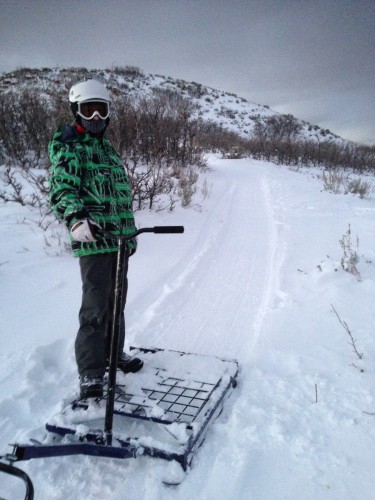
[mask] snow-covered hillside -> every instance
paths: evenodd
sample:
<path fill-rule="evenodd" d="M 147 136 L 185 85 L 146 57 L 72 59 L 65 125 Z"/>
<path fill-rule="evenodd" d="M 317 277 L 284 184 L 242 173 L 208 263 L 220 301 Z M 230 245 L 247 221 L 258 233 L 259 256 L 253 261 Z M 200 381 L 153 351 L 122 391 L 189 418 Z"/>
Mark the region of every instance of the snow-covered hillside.
<path fill-rule="evenodd" d="M 178 487 L 166 487 L 159 481 L 165 466 L 161 461 L 143 457 L 127 461 L 79 456 L 38 460 L 19 464 L 33 479 L 37 499 L 226 500 L 241 498 L 260 500 L 330 499 L 372 500 L 374 489 L 373 463 L 375 459 L 374 335 L 375 259 L 375 198 L 360 199 L 350 195 L 333 195 L 322 190 L 322 183 L 313 169 L 304 174 L 254 160 L 220 160 L 211 156 L 205 192 L 197 195 L 191 208 L 159 213 L 138 212 L 138 226 L 184 224 L 184 235 L 144 235 L 131 262 L 127 318 L 127 343 L 236 358 L 240 364 L 239 383 L 198 451 L 186 480 Z M 62 401 L 76 393 L 78 385 L 73 349 L 80 298 L 79 264 L 69 255 L 55 256 L 43 233 L 30 222 L 31 212 L 17 205 L 0 206 L 0 308 L 1 334 L 0 355 L 0 455 L 9 450 L 8 443 L 44 437 L 44 422 L 61 408 Z M 357 276 L 342 270 L 343 248 L 340 243 L 351 225 L 351 249 L 358 254 Z M 17 498 L 16 481 L 1 477 L 0 497 Z M 332 305 L 349 329 L 362 360 L 353 351 L 349 336 L 332 309 Z"/>
<path fill-rule="evenodd" d="M 61 91 L 66 99 L 67 90 L 72 84 L 86 76 L 98 78 L 107 84 L 114 96 L 151 96 L 156 89 L 170 90 L 177 93 L 198 105 L 199 109 L 199 116 L 204 120 L 210 120 L 246 138 L 251 137 L 254 126 L 257 120 L 281 114 L 264 105 L 257 104 L 232 93 L 215 89 L 196 82 L 188 82 L 181 79 L 151 74 L 145 74 L 137 68 L 130 67 L 101 70 L 88 70 L 84 68 L 65 68 L 21 69 L 14 72 L 0 75 L 0 92 L 18 92 L 22 89 L 37 89 L 48 97 Z M 300 137 L 312 141 L 331 141 L 345 144 L 346 142 L 335 134 L 316 125 L 296 120 L 301 126 Z"/>

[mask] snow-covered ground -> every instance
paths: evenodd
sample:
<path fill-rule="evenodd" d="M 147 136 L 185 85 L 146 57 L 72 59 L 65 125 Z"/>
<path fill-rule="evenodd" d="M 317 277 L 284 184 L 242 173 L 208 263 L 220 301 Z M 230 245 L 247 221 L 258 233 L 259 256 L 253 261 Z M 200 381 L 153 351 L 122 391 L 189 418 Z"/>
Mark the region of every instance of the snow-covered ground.
<path fill-rule="evenodd" d="M 351 195 L 329 195 L 316 173 L 298 173 L 257 160 L 222 160 L 211 158 L 212 171 L 205 174 L 210 195 L 197 194 L 194 207 L 167 212 L 137 214 L 138 226 L 184 224 L 184 235 L 141 235 L 137 255 L 131 260 L 127 314 L 127 344 L 147 347 L 151 346 L 235 358 L 240 362 L 239 383 L 193 460 L 192 468 L 180 487 L 167 487 L 159 480 L 166 464 L 144 456 L 130 461 L 79 456 L 38 460 L 18 464 L 33 478 L 36 499 L 227 500 L 238 498 L 259 500 L 332 499 L 370 500 L 374 497 L 375 425 L 375 335 L 375 201 L 373 195 L 363 200 Z M 80 296 L 79 263 L 69 255 L 55 256 L 43 233 L 28 222 L 29 212 L 18 205 L 0 206 L 0 329 L 0 455 L 10 450 L 7 443 L 43 437 L 45 421 L 60 409 L 62 401 L 77 390 L 78 382 L 73 352 Z M 360 278 L 341 269 L 343 250 L 340 241 L 351 225 L 352 249 L 359 255 L 358 270 Z M 23 487 L 14 480 L 1 475 L 0 497 L 19 498 Z M 362 360 L 353 351 L 348 333 L 332 310 L 332 305 L 351 333 Z"/>

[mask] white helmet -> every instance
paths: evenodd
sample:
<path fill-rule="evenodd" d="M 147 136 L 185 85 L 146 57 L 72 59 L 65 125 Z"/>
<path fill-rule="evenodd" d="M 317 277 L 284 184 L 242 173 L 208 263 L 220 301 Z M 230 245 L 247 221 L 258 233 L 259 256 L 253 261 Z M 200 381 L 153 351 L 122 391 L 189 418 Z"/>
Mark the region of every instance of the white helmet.
<path fill-rule="evenodd" d="M 77 123 L 81 124 L 90 132 L 94 134 L 104 133 L 105 129 L 109 122 L 110 110 L 110 96 L 106 87 L 98 81 L 93 79 L 87 79 L 77 83 L 70 89 L 69 96 L 70 106 Z M 97 115 L 101 120 L 92 120 Z"/>
<path fill-rule="evenodd" d="M 110 103 L 111 99 L 109 93 L 107 89 L 103 84 L 96 80 L 88 79 L 83 81 L 79 82 L 71 87 L 69 94 L 69 101 L 72 103 L 80 103 L 86 101 L 104 101 Z"/>

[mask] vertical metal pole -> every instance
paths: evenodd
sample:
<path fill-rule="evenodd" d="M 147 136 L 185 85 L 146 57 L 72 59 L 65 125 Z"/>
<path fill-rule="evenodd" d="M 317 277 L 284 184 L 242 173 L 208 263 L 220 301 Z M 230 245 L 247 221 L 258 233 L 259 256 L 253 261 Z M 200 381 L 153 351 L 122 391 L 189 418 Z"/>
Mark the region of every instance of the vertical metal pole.
<path fill-rule="evenodd" d="M 118 357 L 120 335 L 122 307 L 122 301 L 124 290 L 124 278 L 126 277 L 128 268 L 128 254 L 126 248 L 126 241 L 119 238 L 118 243 L 116 274 L 114 297 L 114 303 L 112 327 L 111 338 L 109 363 L 108 382 L 108 387 L 105 418 L 105 426 L 104 430 L 106 439 L 106 445 L 112 446 L 112 435 L 116 380 L 116 376 Z"/>

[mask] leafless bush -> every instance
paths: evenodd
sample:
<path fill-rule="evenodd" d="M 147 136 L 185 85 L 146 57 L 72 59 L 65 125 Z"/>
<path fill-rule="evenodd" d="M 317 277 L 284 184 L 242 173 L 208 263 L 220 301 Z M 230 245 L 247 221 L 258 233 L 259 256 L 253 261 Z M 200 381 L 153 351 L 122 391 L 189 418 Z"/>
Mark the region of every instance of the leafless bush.
<path fill-rule="evenodd" d="M 48 173 L 44 170 L 30 169 L 24 170 L 19 167 L 13 167 L 7 166 L 2 168 L 0 175 L 3 187 L 0 190 L 0 199 L 6 202 L 15 202 L 25 206 L 35 207 L 42 210 L 44 209 L 48 210 L 47 198 L 48 190 Z"/>
<path fill-rule="evenodd" d="M 0 111 L 1 115 L 0 126 L 0 139 L 2 147 L 2 160 L 7 165 L 15 165 L 20 167 L 24 170 L 35 167 L 44 168 L 48 168 L 48 154 L 46 146 L 50 137 L 50 133 L 52 121 L 47 100 L 34 91 L 24 90 L 17 94 L 12 93 L 0 95 Z"/>
<path fill-rule="evenodd" d="M 328 170 L 324 171 L 322 177 L 323 181 L 324 189 L 335 194 L 347 194 L 349 193 L 357 195 L 361 198 L 363 198 L 369 195 L 372 189 L 370 184 L 360 178 L 351 179 L 350 174 L 341 170 L 336 169 L 334 170 Z"/>
<path fill-rule="evenodd" d="M 196 191 L 196 184 L 198 179 L 198 175 L 196 171 L 192 168 L 188 168 L 183 170 L 180 177 L 178 182 L 179 192 L 181 199 L 181 205 L 185 207 L 190 204 L 194 195 Z"/>
<path fill-rule="evenodd" d="M 209 187 L 208 184 L 207 179 L 204 179 L 201 190 L 202 198 L 203 200 L 209 197 L 211 197 L 210 196 L 212 189 L 212 183 Z"/>
<path fill-rule="evenodd" d="M 301 133 L 301 127 L 295 118 L 290 115 L 277 115 L 265 118 L 258 116 L 252 117 L 255 123 L 253 135 L 248 142 L 249 153 L 255 158 L 293 166 L 315 166 L 323 168 L 328 171 L 334 171 L 342 169 L 352 172 L 366 172 L 375 170 L 375 147 L 361 145 L 335 140 L 336 136 L 327 130 L 323 131 L 317 127 L 310 128 L 315 131 L 313 138 L 303 137 Z"/>
<path fill-rule="evenodd" d="M 122 75 L 126 77 L 135 78 L 144 76 L 144 72 L 141 68 L 137 66 L 128 65 L 126 66 L 115 66 L 111 69 L 113 73 Z"/>
<path fill-rule="evenodd" d="M 341 261 L 341 265 L 344 270 L 349 273 L 355 276 L 359 280 L 361 280 L 360 274 L 356 267 L 359 261 L 359 258 L 357 252 L 353 247 L 353 244 L 351 238 L 351 228 L 350 223 L 346 232 L 339 241 L 341 246 L 343 250 L 343 255 Z M 359 246 L 359 240 L 357 235 L 356 244 L 357 250 Z"/>
<path fill-rule="evenodd" d="M 130 99 L 117 102 L 112 120 L 111 134 L 114 142 L 128 166 L 128 171 L 133 190 L 136 208 L 140 209 L 146 206 L 151 209 L 155 206 L 155 202 L 163 195 L 170 195 L 177 185 L 181 198 L 181 204 L 185 206 L 191 202 L 191 196 L 186 195 L 194 191 L 193 185 L 197 182 L 198 172 L 205 169 L 206 165 L 202 149 L 197 142 L 196 137 L 199 130 L 199 122 L 194 115 L 196 108 L 191 102 L 183 98 L 175 92 L 158 90 L 152 98 Z M 175 201 L 169 205 L 170 209 L 175 205 Z M 197 175 L 192 175 L 192 170 Z"/>
<path fill-rule="evenodd" d="M 327 170 L 323 172 L 322 178 L 323 180 L 324 189 L 335 194 L 339 194 L 345 192 L 347 187 L 348 179 L 348 174 L 341 171 L 331 170 Z"/>
<path fill-rule="evenodd" d="M 354 338 L 346 322 L 341 319 L 338 313 L 332 304 L 331 305 L 332 309 L 341 325 L 342 325 L 344 329 L 348 335 L 350 339 L 349 343 L 352 347 L 354 353 L 356 354 L 357 358 L 361 360 L 363 358 L 364 354 L 359 352 L 356 345 L 357 340 L 355 339 Z"/>
<path fill-rule="evenodd" d="M 367 182 L 359 178 L 348 181 L 347 190 L 350 193 L 358 195 L 361 199 L 364 198 L 369 195 L 372 190 L 371 185 Z"/>
<path fill-rule="evenodd" d="M 223 158 L 241 158 L 250 156 L 249 141 L 238 134 L 232 131 L 226 129 L 220 125 L 212 121 L 199 122 L 196 138 L 196 144 L 205 151 L 219 152 Z"/>

